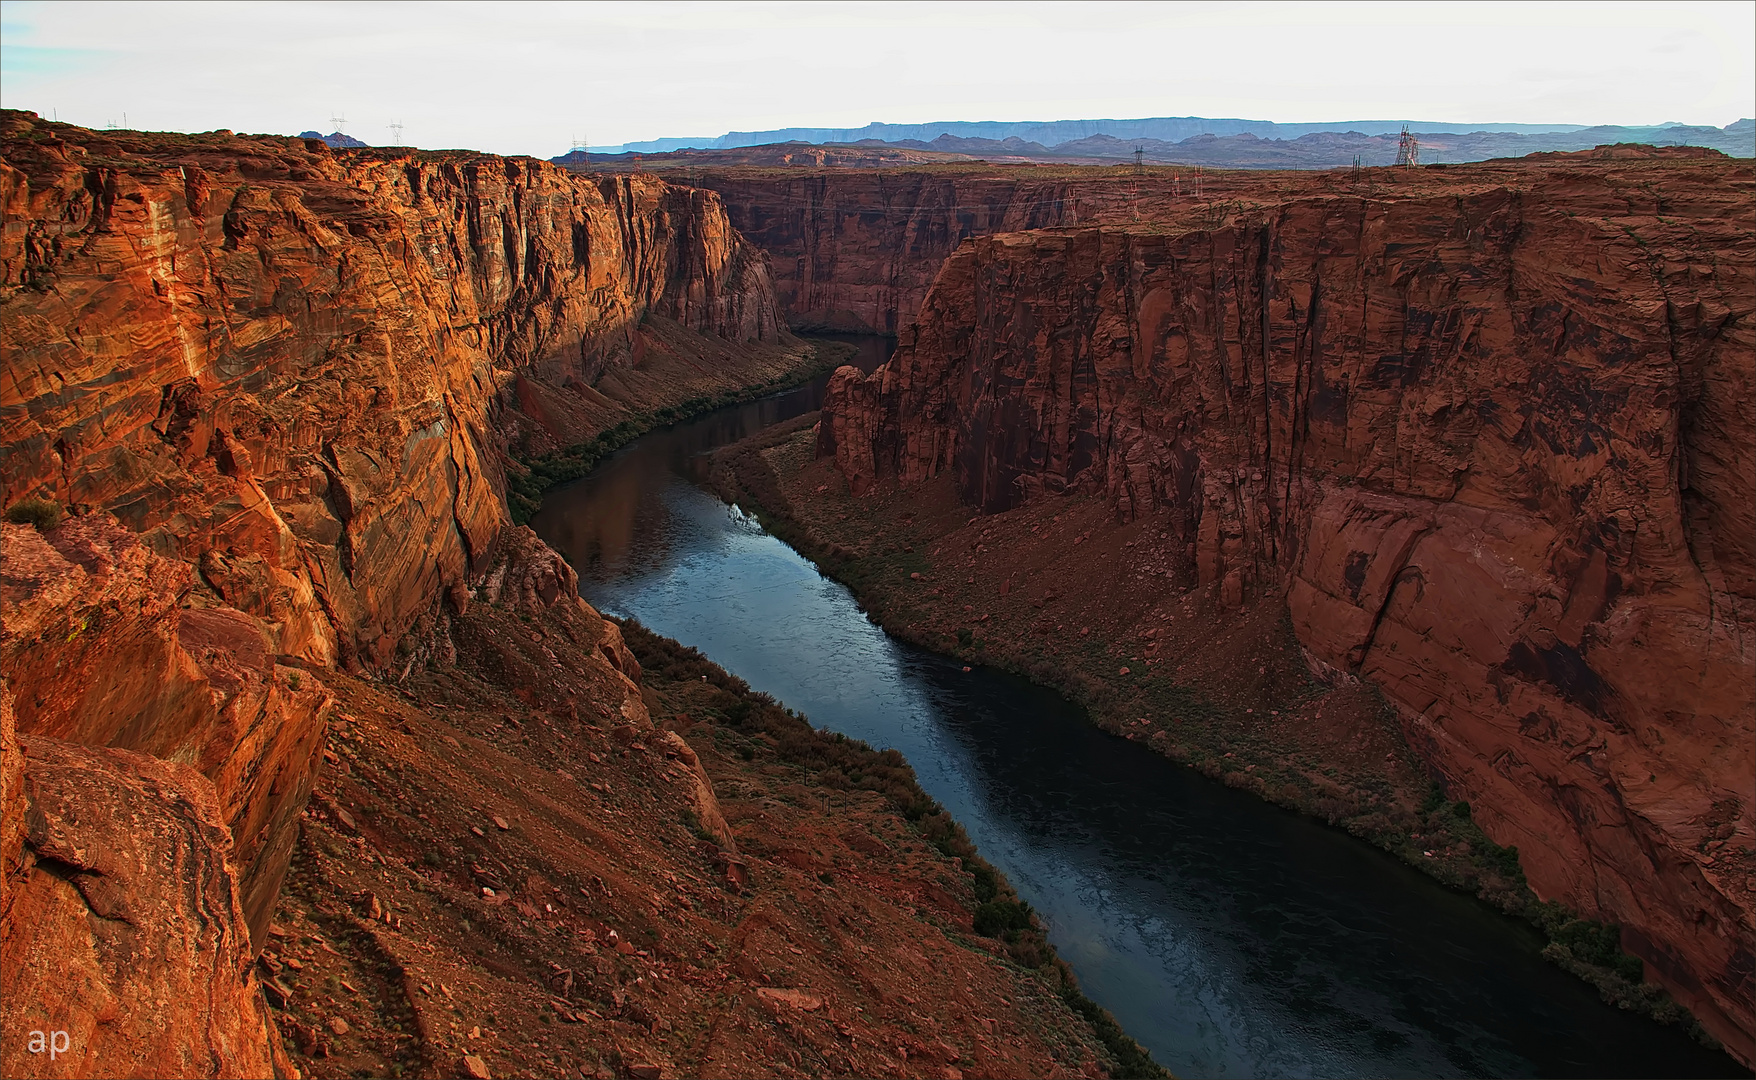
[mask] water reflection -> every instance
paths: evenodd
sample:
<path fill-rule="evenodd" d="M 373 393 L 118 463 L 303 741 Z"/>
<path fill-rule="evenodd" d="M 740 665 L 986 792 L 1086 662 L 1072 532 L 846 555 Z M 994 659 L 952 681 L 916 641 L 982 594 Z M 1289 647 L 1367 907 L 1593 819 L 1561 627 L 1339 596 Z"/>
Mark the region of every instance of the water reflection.
<path fill-rule="evenodd" d="M 906 754 L 924 787 L 963 823 L 976 843 L 1049 922 L 1052 940 L 1093 996 L 1169 1068 L 1184 1076 L 1543 1076 L 1740 1075 L 1729 1058 L 1599 1003 L 1594 991 L 1539 959 L 1534 931 L 1447 890 L 1370 846 L 1173 765 L 1139 745 L 1102 734 L 1060 696 L 1001 673 L 962 666 L 891 640 L 865 618 L 849 594 L 745 515 L 695 487 L 699 452 L 815 407 L 819 386 L 645 437 L 580 483 L 552 492 L 535 525 L 581 571 L 582 593 L 605 611 L 636 616 L 657 632 L 680 639 L 822 725 Z"/>
<path fill-rule="evenodd" d="M 674 486 L 704 479 L 705 453 L 821 407 L 827 375 L 797 388 L 648 434 L 611 457 L 583 479 L 549 495 L 530 525 L 550 544 L 565 555 L 583 578 L 606 582 L 622 574 L 651 572 L 684 555 L 672 546 L 690 537 L 704 538 L 713 532 L 674 527 L 667 494 Z M 887 359 L 894 344 L 892 338 L 829 336 L 850 343 L 858 350 L 851 363 L 868 373 Z"/>

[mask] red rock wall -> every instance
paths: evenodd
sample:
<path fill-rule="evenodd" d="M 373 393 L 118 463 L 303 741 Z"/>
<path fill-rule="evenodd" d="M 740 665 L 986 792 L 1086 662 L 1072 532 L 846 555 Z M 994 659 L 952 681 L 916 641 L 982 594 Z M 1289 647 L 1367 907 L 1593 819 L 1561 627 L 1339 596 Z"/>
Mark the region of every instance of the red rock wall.
<path fill-rule="evenodd" d="M 120 748 L 191 766 L 206 778 L 235 840 L 227 854 L 235 864 L 245 920 L 256 943 L 262 943 L 291 853 L 296 827 L 318 769 L 328 695 L 312 674 L 275 662 L 262 621 L 232 607 L 199 603 L 194 594 L 194 572 L 187 564 L 153 555 L 137 537 L 103 514 L 73 519 L 45 536 L 32 527 L 0 523 L 0 556 L 6 564 L 0 584 L 0 667 L 11 687 L 18 731 L 72 743 Z"/>
<path fill-rule="evenodd" d="M 1067 224 L 1079 215 L 1069 184 L 1005 177 L 939 175 L 929 172 L 822 171 L 796 177 L 758 173 L 692 170 L 677 175 L 720 194 L 734 228 L 770 256 L 776 292 L 793 326 L 893 334 L 915 316 L 943 262 L 965 237 Z"/>
<path fill-rule="evenodd" d="M 0 948 L 0 1022 L 8 1036 L 0 1045 L 0 1072 L 17 1077 L 288 1077 L 297 1074 L 280 1045 L 252 967 L 254 952 L 231 870 L 232 837 L 210 782 L 189 767 L 142 754 L 29 736 L 30 812 L 22 869 L 10 877 Z M 28 1032 L 65 1032 L 62 1053 L 32 1052 Z"/>
<path fill-rule="evenodd" d="M 1189 170 L 1155 168 L 1143 177 L 1119 168 L 1043 169 L 992 166 L 978 162 L 929 168 L 810 168 L 802 161 L 791 168 L 671 168 L 663 175 L 719 194 L 736 231 L 769 255 L 775 289 L 790 323 L 796 327 L 894 334 L 913 322 L 946 259 L 966 238 L 1025 230 L 1212 216 L 1208 201 L 1195 199 L 1196 177 Z M 1276 199 L 1290 189 L 1310 189 L 1314 175 L 1320 185 L 1341 188 L 1344 182 L 1325 174 L 1252 173 L 1207 174 L 1202 181 L 1205 200 Z"/>
<path fill-rule="evenodd" d="M 867 379 L 845 367 L 832 381 L 819 441 L 856 487 L 953 471 L 968 501 L 994 511 L 1053 492 L 1084 490 L 1112 499 L 1120 516 L 1168 509 L 1191 584 L 1212 585 L 1233 603 L 1258 590 L 1285 591 L 1296 631 L 1319 668 L 1373 680 L 1402 711 L 1412 740 L 1499 843 L 1516 844 L 1537 894 L 1625 926 L 1627 945 L 1749 1061 L 1752 1018 L 1751 881 L 1706 848 L 1717 839 L 1752 844 L 1751 763 L 1756 747 L 1756 337 L 1752 174 L 1748 166 L 1655 164 L 1622 168 L 1577 164 L 1437 186 L 1393 200 L 1311 196 L 1244 211 L 1208 229 L 1100 228 L 993 236 L 966 242 L 947 264 L 891 362 Z"/>
<path fill-rule="evenodd" d="M 199 565 L 204 579 L 228 601 L 268 622 L 275 653 L 321 665 L 357 652 L 381 662 L 420 609 L 489 550 L 503 516 L 494 417 L 517 374 L 589 384 L 608 366 L 633 362 L 633 329 L 650 313 L 732 340 L 777 338 L 780 322 L 761 256 L 738 240 L 713 196 L 644 177 L 582 178 L 540 162 L 473 154 L 367 153 L 341 155 L 292 139 L 101 135 L 6 112 L 0 187 L 8 221 L 0 251 L 0 346 L 8 356 L 0 392 L 0 503 L 36 495 L 113 513 L 157 550 Z"/>
<path fill-rule="evenodd" d="M 582 178 L 540 162 L 467 153 L 331 152 L 320 143 L 278 138 L 93 132 L 0 112 L 0 357 L 0 506 L 50 499 L 76 514 L 58 528 L 0 525 L 0 715 L 0 803 L 4 804 L 6 1032 L 63 1010 L 96 1024 L 79 1069 L 145 1075 L 264 1075 L 272 1056 L 242 968 L 265 932 L 320 759 L 329 699 L 320 675 L 332 665 L 386 665 L 409 628 L 445 595 L 464 605 L 470 576 L 487 570 L 505 524 L 502 439 L 523 382 L 588 390 L 598 377 L 635 368 L 649 315 L 735 347 L 784 337 L 764 258 L 735 235 L 715 196 L 644 177 Z M 141 898 L 125 934 L 100 921 L 87 941 L 74 871 L 41 869 L 68 846 L 95 845 L 91 874 Z M 60 761 L 58 747 L 101 763 L 102 782 L 55 789 L 65 833 L 51 851 L 13 827 Z M 148 1004 L 180 1001 L 212 982 L 214 997 L 184 1010 Z M 66 931 L 42 946 L 24 922 Z"/>

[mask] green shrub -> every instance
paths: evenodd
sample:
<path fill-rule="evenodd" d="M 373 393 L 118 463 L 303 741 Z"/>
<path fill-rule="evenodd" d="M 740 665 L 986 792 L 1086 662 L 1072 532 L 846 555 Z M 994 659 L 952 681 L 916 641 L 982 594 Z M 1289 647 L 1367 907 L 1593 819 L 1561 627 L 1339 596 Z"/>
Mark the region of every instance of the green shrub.
<path fill-rule="evenodd" d="M 995 870 L 984 861 L 979 861 L 970 867 L 973 879 L 973 890 L 979 903 L 984 903 L 994 900 L 998 894 L 999 883 Z"/>
<path fill-rule="evenodd" d="M 63 508 L 53 500 L 31 498 L 15 503 L 5 511 L 5 520 L 14 524 L 35 526 L 39 531 L 48 531 L 59 525 L 65 516 Z"/>
<path fill-rule="evenodd" d="M 974 929 L 977 934 L 987 937 L 1010 937 L 1030 928 L 1032 911 L 1028 904 L 1019 901 L 992 900 L 978 906 L 974 914 Z"/>
<path fill-rule="evenodd" d="M 1118 1069 L 1111 1075 L 1118 1078 L 1161 1078 L 1172 1075 L 1153 1061 L 1149 1053 L 1122 1030 L 1109 1012 L 1093 1002 L 1082 993 L 1070 969 L 1060 962 L 1062 981 L 1060 993 L 1063 1001 L 1086 1020 L 1117 1059 Z"/>

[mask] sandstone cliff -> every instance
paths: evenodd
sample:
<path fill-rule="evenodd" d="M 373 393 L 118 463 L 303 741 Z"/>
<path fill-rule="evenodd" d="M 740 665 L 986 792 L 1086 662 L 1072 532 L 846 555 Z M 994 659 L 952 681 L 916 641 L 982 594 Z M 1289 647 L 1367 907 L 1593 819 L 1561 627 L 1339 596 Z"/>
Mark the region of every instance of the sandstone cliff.
<path fill-rule="evenodd" d="M 1257 594 L 1284 595 L 1312 664 L 1332 678 L 1371 680 L 1401 710 L 1409 739 L 1498 842 L 1516 845 L 1536 892 L 1624 926 L 1624 943 L 1746 1061 L 1752 1056 L 1752 895 L 1744 851 L 1754 838 L 1748 767 L 1756 737 L 1756 623 L 1753 279 L 1750 168 L 1725 162 L 1588 162 L 1397 176 L 1392 199 L 1309 189 L 1137 225 L 1002 235 L 965 242 L 947 263 L 891 363 L 868 378 L 844 368 L 832 383 L 819 440 L 855 488 L 952 472 L 966 500 L 991 511 L 1068 490 L 1101 494 L 1121 518 L 1164 512 L 1175 526 L 1148 556 L 1235 605 Z"/>
<path fill-rule="evenodd" d="M 1210 205 L 1192 198 L 1198 187 L 1193 172 L 1183 168 L 1155 169 L 1144 175 L 1108 168 L 1017 169 L 981 163 L 878 170 L 858 168 L 831 160 L 823 168 L 667 167 L 662 175 L 719 193 L 735 229 L 770 256 L 775 289 L 788 321 L 796 327 L 893 334 L 913 321 L 946 258 L 967 238 L 1004 232 L 1088 224 L 1188 220 L 1210 215 Z M 1234 173 L 1205 176 L 1200 189 L 1207 199 L 1274 198 L 1312 187 L 1311 178 L 1288 174 Z M 1341 184 L 1327 176 L 1319 184 Z"/>
<path fill-rule="evenodd" d="M 142 897 L 124 923 L 140 930 L 159 918 L 205 928 L 171 950 L 104 936 L 47 955 L 28 994 L 8 984 L 6 1031 L 56 1000 L 76 1014 L 96 1000 L 73 984 L 171 1001 L 202 964 L 234 970 L 261 945 L 321 756 L 327 712 L 326 669 L 384 669 L 445 596 L 457 607 L 490 564 L 505 521 L 506 448 L 586 438 L 632 409 L 767 379 L 807 358 L 781 327 L 764 260 L 732 231 L 715 196 L 644 177 L 581 178 L 544 163 L 466 153 L 332 152 L 320 142 L 267 137 L 89 132 L 10 111 L 0 114 L 0 356 L 0 504 L 40 526 L 5 525 L 0 671 L 11 687 L 0 789 L 7 806 L 5 940 L 24 949 L 15 913 L 80 910 L 46 878 L 88 872 Z M 260 1073 L 273 1056 L 236 1009 L 206 1016 L 164 1013 L 173 1038 L 199 1039 L 200 1024 L 232 1025 L 209 1060 L 140 1057 L 127 1071 Z M 65 829 L 47 840 L 13 830 L 15 806 L 65 818 Z M 85 761 L 112 780 L 48 788 L 50 763 Z M 143 822 L 135 849 L 90 823 L 120 814 Z M 88 865 L 57 855 L 89 843 L 103 848 Z M 92 801 L 138 789 L 125 813 Z M 85 890 L 94 919 L 109 917 Z M 125 1065 L 115 1043 L 103 1060 Z"/>
<path fill-rule="evenodd" d="M 14 696 L 18 730 L 43 739 L 126 750 L 195 768 L 208 779 L 232 838 L 225 856 L 235 862 L 249 933 L 260 944 L 290 855 L 296 819 L 310 791 L 328 698 L 319 682 L 275 660 L 262 620 L 226 605 L 198 603 L 192 569 L 185 563 L 160 557 L 105 515 L 76 518 L 45 536 L 32 527 L 0 523 L 0 609 L 6 620 L 0 635 L 0 664 Z"/>
<path fill-rule="evenodd" d="M 6 1039 L 0 1055 L 7 1076 L 294 1076 L 296 1070 L 279 1047 L 252 964 L 254 951 L 232 868 L 232 832 L 210 782 L 193 768 L 140 753 L 26 737 L 31 792 L 23 866 L 9 881 L 0 946 L 0 983 Z M 31 1031 L 66 1033 L 59 1055 L 33 1050 L 27 1037 Z"/>
<path fill-rule="evenodd" d="M 917 312 L 944 259 L 968 236 L 1062 225 L 1078 219 L 1067 184 L 991 174 L 948 175 L 924 171 L 871 172 L 831 170 L 802 175 L 736 170 L 679 170 L 678 177 L 718 192 L 737 231 L 770 255 L 777 295 L 793 326 L 893 334 Z"/>
<path fill-rule="evenodd" d="M 642 177 L 582 179 L 543 163 L 463 153 L 359 152 L 338 156 L 318 142 L 222 136 L 99 135 L 11 112 L 4 115 L 3 197 L 8 220 L 0 260 L 6 365 L 0 411 L 6 450 L 0 497 L 7 505 L 32 496 L 114 513 L 156 551 L 199 564 L 205 582 L 268 623 L 275 653 L 320 665 L 356 654 L 381 662 L 418 611 L 489 550 L 502 515 L 496 422 L 518 376 L 576 388 L 582 397 L 607 369 L 633 364 L 640 321 L 654 315 L 733 342 L 778 340 L 781 330 L 762 259 L 735 236 L 714 197 Z"/>

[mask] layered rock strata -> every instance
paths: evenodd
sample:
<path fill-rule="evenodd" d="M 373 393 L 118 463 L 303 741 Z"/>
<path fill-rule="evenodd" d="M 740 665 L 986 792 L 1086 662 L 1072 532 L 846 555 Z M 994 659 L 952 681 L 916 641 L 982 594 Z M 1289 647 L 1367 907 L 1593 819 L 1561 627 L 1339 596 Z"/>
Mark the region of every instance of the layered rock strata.
<path fill-rule="evenodd" d="M 255 952 L 231 865 L 233 835 L 213 784 L 191 767 L 144 754 L 27 736 L 30 793 L 21 863 L 9 876 L 4 915 L 9 932 L 0 937 L 0 1011 L 7 1037 L 0 1047 L 0 1065 L 8 1076 L 295 1076 L 298 1072 L 281 1049 L 252 965 Z M 44 1032 L 47 1048 L 33 1047 L 30 1032 Z"/>
<path fill-rule="evenodd" d="M 521 379 L 574 388 L 584 398 L 607 371 L 635 363 L 641 321 L 658 316 L 731 342 L 777 341 L 782 333 L 762 258 L 737 239 L 713 195 L 628 175 L 595 182 L 539 162 L 462 153 L 332 153 L 321 142 L 220 136 L 101 135 L 12 112 L 4 115 L 4 199 L 9 220 L 0 254 L 5 366 L 0 497 L 8 505 L 32 496 L 114 513 L 155 550 L 198 565 L 207 584 L 268 624 L 274 653 L 321 665 L 356 655 L 382 663 L 417 612 L 488 552 L 502 517 L 501 468 L 493 429 Z"/>
<path fill-rule="evenodd" d="M 1450 184 L 1460 172 L 1477 184 L 1494 175 L 1516 185 L 1527 164 L 1505 161 L 1429 170 L 1377 169 L 1312 172 L 1199 169 L 1189 164 L 1133 167 L 1016 167 L 987 161 L 886 162 L 877 156 L 830 154 L 820 162 L 795 144 L 730 150 L 641 156 L 640 165 L 671 180 L 719 192 L 734 227 L 769 256 L 776 289 L 789 322 L 802 328 L 893 334 L 912 322 L 946 258 L 967 238 L 1030 229 L 1098 224 L 1208 228 L 1229 210 L 1323 192 L 1374 195 Z M 1623 145 L 1539 157 L 1591 160 L 1725 160 L 1718 152 L 1704 148 Z"/>
<path fill-rule="evenodd" d="M 242 908 L 252 936 L 260 945 L 288 860 L 297 822 L 317 769 L 327 697 L 320 682 L 298 669 L 276 662 L 262 620 L 225 604 L 200 603 L 189 565 L 153 554 L 137 537 L 103 514 L 74 519 L 45 536 L 32 527 L 0 523 L 0 608 L 6 619 L 0 634 L 0 665 L 11 687 L 19 731 L 67 743 L 117 748 L 194 768 L 213 785 L 212 796 L 234 840 L 226 853 L 238 870 Z"/>
<path fill-rule="evenodd" d="M 862 332 L 894 333 L 917 312 L 943 261 L 968 236 L 1062 225 L 1079 219 L 1069 184 L 991 175 L 945 175 L 932 172 L 822 172 L 789 176 L 730 170 L 686 171 L 678 174 L 719 194 L 736 229 L 770 256 L 777 296 L 794 326 Z"/>
<path fill-rule="evenodd" d="M 75 1011 L 99 993 L 169 1001 L 175 980 L 230 965 L 261 945 L 321 756 L 329 697 L 321 678 L 331 668 L 386 670 L 416 623 L 443 603 L 463 604 L 492 561 L 504 523 L 508 438 L 525 446 L 585 438 L 630 409 L 662 404 L 673 369 L 684 373 L 676 397 L 767 380 L 805 356 L 782 329 L 763 256 L 736 236 L 714 196 L 645 177 L 581 178 L 540 162 L 469 153 L 333 152 L 320 142 L 267 137 L 90 132 L 9 110 L 1 115 L 0 356 L 0 505 L 40 525 L 5 525 L 0 669 L 11 689 L 4 768 L 7 948 L 25 947 L 14 898 L 35 896 L 46 849 L 11 829 L 12 810 L 39 776 L 35 747 L 104 747 L 111 782 L 64 788 L 62 851 L 118 812 L 92 801 L 142 783 L 140 846 L 118 833 L 105 857 L 169 878 L 127 885 L 143 898 L 131 926 L 147 927 L 173 884 L 209 891 L 161 914 L 230 930 L 187 940 L 186 957 L 98 935 L 79 961 L 30 968 L 42 979 L 6 993 L 4 1028 L 11 1034 L 30 1009 L 67 997 Z M 113 1045 L 104 1060 L 139 1072 L 260 1074 L 272 1051 L 237 1015 L 211 1060 L 130 1059 Z M 168 761 L 209 786 L 198 814 L 152 770 Z M 161 1013 L 168 1037 L 204 1040 L 193 1014 Z M 157 858 L 159 842 L 200 856 Z"/>
<path fill-rule="evenodd" d="M 1748 778 L 1756 731 L 1756 603 L 1755 306 L 1750 168 L 1721 162 L 1577 163 L 1428 176 L 1391 199 L 1320 195 L 1218 211 L 1212 224 L 1052 230 L 969 240 L 949 259 L 892 361 L 869 378 L 845 368 L 832 380 L 818 444 L 856 488 L 952 472 L 969 502 L 994 511 L 1057 492 L 1086 491 L 1109 499 L 1121 518 L 1167 510 L 1174 525 L 1161 553 L 1190 587 L 1209 586 L 1231 603 L 1283 593 L 1312 664 L 1330 677 L 1369 679 L 1401 710 L 1409 739 L 1498 842 L 1516 845 L 1537 894 L 1624 926 L 1624 943 L 1746 1061 L 1752 1056 L 1752 886 L 1730 854 L 1756 840 Z"/>
<path fill-rule="evenodd" d="M 1313 186 L 1312 178 L 1278 173 L 1236 173 L 1206 176 L 1199 184 L 1193 172 L 1178 168 L 1157 170 L 1143 176 L 1108 168 L 1042 170 L 1000 168 L 983 162 L 922 169 L 666 167 L 661 175 L 719 193 L 735 229 L 769 255 L 775 289 L 789 323 L 803 329 L 893 334 L 912 323 L 946 259 L 968 238 L 1016 231 L 1094 224 L 1191 222 L 1212 217 L 1212 200 L 1271 201 Z M 1346 187 L 1337 177 L 1318 177 L 1317 185 Z"/>

